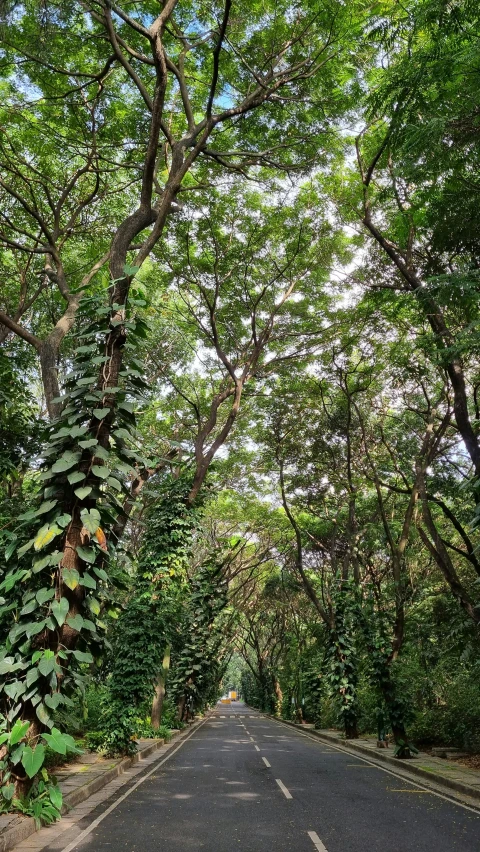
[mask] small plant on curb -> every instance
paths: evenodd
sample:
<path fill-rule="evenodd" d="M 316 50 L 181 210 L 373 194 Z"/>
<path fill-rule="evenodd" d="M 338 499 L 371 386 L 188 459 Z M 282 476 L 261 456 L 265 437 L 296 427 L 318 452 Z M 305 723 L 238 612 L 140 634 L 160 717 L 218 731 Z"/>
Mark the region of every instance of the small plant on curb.
<path fill-rule="evenodd" d="M 33 816 L 38 822 L 51 823 L 59 817 L 62 799 L 59 788 L 49 777 L 44 765 L 47 748 L 63 756 L 68 753 L 81 753 L 72 737 L 53 727 L 49 733 L 44 733 L 37 737 L 28 737 L 30 723 L 17 720 L 10 731 L 4 731 L 0 735 L 0 773 L 1 777 L 0 798 L 0 812 L 17 811 Z"/>
<path fill-rule="evenodd" d="M 37 829 L 44 825 L 49 825 L 60 818 L 63 799 L 61 791 L 55 778 L 48 775 L 46 770 L 42 769 L 26 797 L 18 798 L 12 797 L 8 799 L 9 791 L 5 797 L 5 789 L 2 787 L 2 798 L 0 802 L 0 813 L 16 811 L 26 816 L 33 817 Z M 13 783 L 10 787 L 13 794 Z"/>

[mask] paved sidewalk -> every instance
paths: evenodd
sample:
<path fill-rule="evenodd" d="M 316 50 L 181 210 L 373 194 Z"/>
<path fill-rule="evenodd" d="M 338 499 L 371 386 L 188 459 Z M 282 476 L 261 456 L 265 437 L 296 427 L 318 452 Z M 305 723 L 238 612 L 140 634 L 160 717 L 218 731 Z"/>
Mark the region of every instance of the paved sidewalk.
<path fill-rule="evenodd" d="M 480 771 L 467 768 L 454 761 L 433 757 L 423 752 L 408 760 L 400 760 L 393 757 L 394 746 L 390 745 L 388 749 L 381 749 L 376 746 L 376 739 L 366 737 L 353 740 L 346 740 L 339 731 L 331 730 L 315 730 L 313 725 L 283 722 L 287 725 L 319 739 L 324 742 L 361 754 L 369 759 L 389 764 L 397 771 L 423 778 L 433 784 L 461 794 L 473 800 L 480 800 Z"/>
<path fill-rule="evenodd" d="M 57 777 L 63 796 L 62 814 L 68 814 L 74 807 L 76 819 L 82 818 L 105 798 L 104 791 L 109 796 L 116 789 L 126 783 L 149 763 L 159 759 L 163 751 L 167 751 L 181 732 L 171 731 L 172 738 L 169 744 L 165 744 L 163 739 L 138 740 L 138 752 L 132 757 L 114 759 L 102 757 L 96 753 L 85 752 L 76 760 L 58 769 L 52 769 L 51 774 Z M 47 844 L 51 838 L 65 831 L 72 823 L 71 815 L 63 817 L 61 821 L 47 828 L 36 830 L 34 819 L 15 814 L 0 815 L 0 852 L 7 852 L 20 844 L 19 849 L 35 852 Z"/>

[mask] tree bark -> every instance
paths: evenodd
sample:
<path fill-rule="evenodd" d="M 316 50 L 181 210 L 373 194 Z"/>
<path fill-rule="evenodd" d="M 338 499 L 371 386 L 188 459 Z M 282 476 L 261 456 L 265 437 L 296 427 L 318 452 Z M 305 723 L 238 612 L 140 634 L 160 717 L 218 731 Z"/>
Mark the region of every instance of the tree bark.
<path fill-rule="evenodd" d="M 171 648 L 169 644 L 165 651 L 163 660 L 162 669 L 158 674 L 157 681 L 155 689 L 155 693 L 152 704 L 151 717 L 151 725 L 156 731 L 160 726 L 166 689 L 166 682 L 170 665 L 170 660 Z"/>

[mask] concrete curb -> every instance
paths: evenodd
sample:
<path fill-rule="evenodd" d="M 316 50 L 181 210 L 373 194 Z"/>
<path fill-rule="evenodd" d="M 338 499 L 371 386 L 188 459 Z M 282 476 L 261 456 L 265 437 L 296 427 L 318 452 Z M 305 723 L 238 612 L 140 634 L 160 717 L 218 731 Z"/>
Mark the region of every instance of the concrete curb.
<path fill-rule="evenodd" d="M 97 777 L 92 779 L 64 796 L 62 808 L 62 815 L 66 814 L 75 806 L 85 801 L 127 770 L 133 765 L 154 753 L 166 743 L 163 739 L 158 739 L 137 752 L 131 757 L 122 758 L 112 769 L 105 771 Z M 26 839 L 41 830 L 36 828 L 34 819 L 30 817 L 23 817 L 19 815 L 12 827 L 7 829 L 0 834 L 0 852 L 7 852 Z M 176 740 L 191 732 L 193 726 L 202 723 L 205 718 L 201 718 L 182 730 L 172 730 L 168 747 Z"/>
<path fill-rule="evenodd" d="M 303 733 L 307 733 L 325 743 L 334 745 L 343 751 L 360 754 L 373 762 L 385 763 L 395 768 L 397 772 L 422 778 L 439 787 L 455 791 L 469 797 L 480 801 L 480 789 L 444 776 L 416 765 L 413 761 L 420 759 L 406 760 L 400 760 L 385 754 L 383 750 L 378 749 L 378 754 L 367 747 L 357 744 L 351 740 L 339 742 L 337 737 L 328 735 L 309 728 L 305 731 L 305 726 L 284 720 L 280 720 L 273 716 L 268 716 L 273 720 Z"/>

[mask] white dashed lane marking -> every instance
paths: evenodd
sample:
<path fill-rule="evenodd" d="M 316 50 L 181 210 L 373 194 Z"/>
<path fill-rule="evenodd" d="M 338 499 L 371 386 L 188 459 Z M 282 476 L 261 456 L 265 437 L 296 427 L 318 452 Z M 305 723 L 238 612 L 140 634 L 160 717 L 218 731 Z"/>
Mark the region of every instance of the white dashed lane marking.
<path fill-rule="evenodd" d="M 285 786 L 280 779 L 275 779 L 275 780 L 277 784 L 280 788 L 287 799 L 291 799 L 293 798 L 289 791 Z"/>
<path fill-rule="evenodd" d="M 262 759 L 265 764 L 267 768 L 271 768 L 271 765 L 268 760 L 264 757 L 262 757 Z M 279 783 L 278 780 L 277 783 Z"/>
<path fill-rule="evenodd" d="M 318 852 L 327 852 L 326 848 L 318 836 L 317 832 L 309 831 L 308 834 Z"/>

